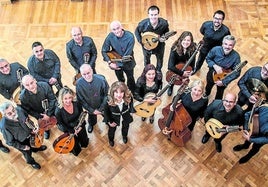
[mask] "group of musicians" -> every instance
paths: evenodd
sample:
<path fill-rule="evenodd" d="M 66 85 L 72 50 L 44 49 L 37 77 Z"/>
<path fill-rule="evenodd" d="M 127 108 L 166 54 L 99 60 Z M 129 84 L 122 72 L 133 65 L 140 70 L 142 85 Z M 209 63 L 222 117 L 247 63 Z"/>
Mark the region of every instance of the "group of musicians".
<path fill-rule="evenodd" d="M 131 113 L 137 113 L 144 122 L 148 116 L 150 123 L 154 123 L 154 117 L 155 107 L 159 106 L 160 96 L 167 90 L 167 96 L 172 96 L 174 86 L 179 88 L 170 104 L 163 111 L 164 118 L 159 122 L 159 126 L 163 133 L 173 140 L 179 137 L 182 133 L 187 134 L 193 130 L 197 120 L 203 118 L 206 125 L 206 131 L 201 141 L 205 143 L 213 136 L 217 153 L 222 151 L 221 142 L 232 129 L 243 129 L 242 134 L 246 141 L 234 147 L 233 151 L 239 151 L 247 148 L 253 143 L 252 148 L 247 155 L 240 159 L 238 163 L 244 163 L 257 153 L 264 144 L 268 143 L 268 106 L 266 102 L 268 95 L 268 62 L 261 67 L 252 67 L 241 77 L 238 83 L 240 90 L 238 95 L 228 91 L 224 95 L 224 91 L 231 82 L 240 76 L 241 70 L 247 62 L 241 62 L 239 54 L 233 49 L 236 41 L 223 21 L 226 15 L 220 9 L 214 13 L 213 20 L 204 22 L 200 29 L 203 39 L 197 45 L 194 41 L 192 33 L 188 31 L 184 31 L 173 44 L 170 51 L 168 63 L 168 71 L 164 75 L 162 70 L 165 45 L 165 41 L 175 34 L 169 28 L 167 20 L 159 17 L 159 8 L 155 5 L 148 7 L 148 17 L 140 22 L 135 30 L 135 35 L 124 29 L 119 21 L 113 21 L 110 25 L 111 32 L 105 38 L 101 51 L 104 60 L 110 69 L 114 71 L 118 80 L 110 86 L 104 75 L 97 74 L 96 65 L 97 50 L 92 37 L 84 36 L 80 27 L 73 27 L 71 31 L 72 38 L 66 45 L 66 52 L 70 63 L 76 71 L 73 84 L 77 87 L 75 91 L 61 83 L 60 60 L 54 51 L 44 48 L 41 42 L 33 42 L 32 47 L 33 55 L 28 59 L 27 68 L 16 62 L 11 64 L 5 59 L 0 59 L 0 94 L 9 100 L 1 104 L 0 109 L 2 116 L 0 128 L 7 145 L 12 146 L 22 152 L 27 163 L 37 170 L 42 167 L 32 158 L 32 152 L 43 151 L 47 148 L 43 143 L 42 138 L 50 139 L 50 130 L 55 124 L 65 134 L 52 144 L 57 153 L 70 152 L 77 156 L 89 143 L 87 132 L 91 133 L 97 123 L 97 116 L 102 116 L 109 129 L 108 134 L 109 145 L 113 148 L 115 131 L 118 126 L 122 126 L 122 139 L 125 145 L 128 141 L 128 133 L 129 125 L 133 120 Z M 133 50 L 135 42 L 134 36 L 141 45 L 144 57 L 144 68 L 136 83 L 134 76 L 135 60 Z M 198 79 L 189 83 L 190 77 L 201 69 L 205 59 L 209 68 L 205 84 L 203 80 Z M 215 99 L 208 105 L 208 98 L 214 85 L 218 88 Z M 258 123 L 258 133 L 254 134 L 249 125 Z M 152 54 L 156 55 L 157 62 L 155 67 L 150 61 Z M 8 153 L 9 149 L 1 143 L 0 148 L 4 152 Z M 136 107 L 132 106 L 134 99 L 142 103 Z M 183 124 L 179 124 L 177 118 L 185 119 Z M 166 77 L 168 84 L 163 88 L 163 81 Z M 186 112 L 187 118 L 180 113 L 181 109 Z M 243 110 L 244 104 L 248 107 Z M 196 56 L 199 51 L 198 60 Z M 84 115 L 88 116 L 86 121 Z M 213 135 L 218 133 L 219 137 Z"/>

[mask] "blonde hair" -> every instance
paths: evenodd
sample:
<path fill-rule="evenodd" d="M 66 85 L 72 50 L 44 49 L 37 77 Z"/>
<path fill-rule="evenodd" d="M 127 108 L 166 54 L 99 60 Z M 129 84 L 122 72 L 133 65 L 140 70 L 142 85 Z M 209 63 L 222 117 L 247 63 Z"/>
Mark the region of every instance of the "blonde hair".
<path fill-rule="evenodd" d="M 65 86 L 59 91 L 58 102 L 58 107 L 61 108 L 62 108 L 64 104 L 63 103 L 63 97 L 67 94 L 71 94 L 73 97 L 73 101 L 76 101 L 76 94 L 73 90 L 66 86 Z"/>

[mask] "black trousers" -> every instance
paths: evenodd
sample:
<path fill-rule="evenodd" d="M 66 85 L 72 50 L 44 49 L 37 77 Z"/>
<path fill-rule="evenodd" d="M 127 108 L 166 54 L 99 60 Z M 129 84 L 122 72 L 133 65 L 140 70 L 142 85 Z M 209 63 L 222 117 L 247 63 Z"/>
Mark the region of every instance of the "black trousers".
<path fill-rule="evenodd" d="M 213 78 L 214 71 L 215 72 L 213 68 L 209 68 L 209 70 L 207 74 L 206 81 L 207 79 L 207 83 L 205 88 L 205 92 L 208 97 L 211 93 L 211 91 L 213 87 L 215 84 Z M 216 94 L 215 99 L 222 99 L 224 92 L 224 91 L 226 87 L 224 86 L 217 86 L 217 90 Z"/>
<path fill-rule="evenodd" d="M 227 133 L 223 134 L 219 139 L 216 139 L 214 138 L 215 143 L 221 143 L 221 141 L 229 134 Z M 211 136 L 206 130 L 205 135 L 210 137 L 211 137 Z"/>
<path fill-rule="evenodd" d="M 251 158 L 252 157 L 259 152 L 260 148 L 266 144 L 261 144 L 253 143 L 251 150 L 246 154 L 248 155 L 244 155 Z M 244 143 L 245 147 L 247 145 L 248 146 L 252 143 L 246 140 Z"/>
<path fill-rule="evenodd" d="M 158 50 L 147 50 L 143 48 L 142 51 L 143 49 L 144 61 L 144 66 L 146 66 L 146 65 L 151 63 L 151 56 L 153 53 L 156 57 L 157 62 L 156 65 L 156 69 L 158 72 L 162 72 L 161 71 L 163 65 L 163 61 L 165 45 L 161 45 L 156 48 Z"/>
<path fill-rule="evenodd" d="M 108 131 L 108 137 L 109 141 L 113 141 L 114 139 L 115 133 L 117 126 L 113 127 L 111 127 L 111 126 L 107 124 L 109 128 Z M 129 128 L 129 123 L 123 123 L 122 126 L 121 132 L 123 137 L 127 137 Z"/>
<path fill-rule="evenodd" d="M 81 130 L 78 134 L 77 136 L 74 136 L 75 140 L 75 144 L 73 149 L 72 152 L 73 154 L 77 156 L 81 151 L 81 147 L 85 148 L 87 147 L 89 143 L 89 139 L 87 135 L 87 133 L 84 125 Z"/>
<path fill-rule="evenodd" d="M 118 81 L 125 82 L 124 72 L 125 72 L 127 79 L 127 85 L 129 89 L 130 89 L 133 94 L 135 90 L 135 84 L 134 73 L 134 69 L 130 70 L 120 69 L 122 70 L 115 70 L 116 78 L 117 76 Z"/>
<path fill-rule="evenodd" d="M 33 157 L 32 158 L 32 153 L 33 151 L 36 152 L 38 151 L 38 148 L 33 148 L 31 147 L 30 150 L 22 150 L 18 149 L 23 155 L 25 159 L 28 164 L 32 164 L 36 162 L 35 161 Z M 30 146 L 30 139 L 28 138 L 26 139 L 22 142 L 19 142 L 23 145 L 25 145 Z"/>
<path fill-rule="evenodd" d="M 246 111 L 251 111 L 251 110 L 253 106 L 253 104 L 249 102 L 249 99 L 240 91 L 238 95 L 238 99 L 237 104 L 241 106 L 241 107 L 245 105 L 247 105 L 247 108 L 243 111 L 248 112 Z"/>

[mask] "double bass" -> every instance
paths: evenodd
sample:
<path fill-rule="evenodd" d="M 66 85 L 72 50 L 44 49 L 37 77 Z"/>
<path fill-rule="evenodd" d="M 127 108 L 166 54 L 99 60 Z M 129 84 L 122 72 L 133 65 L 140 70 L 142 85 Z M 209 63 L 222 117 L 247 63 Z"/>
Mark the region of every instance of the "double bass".
<path fill-rule="evenodd" d="M 180 102 L 179 103 L 181 94 L 183 93 L 188 84 L 188 83 L 184 82 L 183 83 L 179 88 L 177 92 L 177 94 L 174 98 L 172 103 L 163 108 L 162 113 L 164 117 L 165 118 L 160 118 L 158 122 L 159 127 L 164 135 L 167 135 L 168 139 L 170 140 L 178 146 L 184 146 L 187 141 L 191 138 L 191 133 L 189 129 L 186 127 L 191 124 L 192 120 L 191 117 L 182 104 Z M 171 106 L 173 110 L 169 110 Z"/>
<path fill-rule="evenodd" d="M 75 144 L 75 140 L 74 138 L 75 134 L 74 134 L 65 133 L 61 135 L 54 141 L 53 145 L 54 151 L 60 154 L 66 154 L 70 152 L 73 148 Z M 87 111 L 83 111 L 79 116 L 78 125 L 73 129 L 76 130 L 80 127 L 81 127 L 84 121 L 87 114 Z"/>

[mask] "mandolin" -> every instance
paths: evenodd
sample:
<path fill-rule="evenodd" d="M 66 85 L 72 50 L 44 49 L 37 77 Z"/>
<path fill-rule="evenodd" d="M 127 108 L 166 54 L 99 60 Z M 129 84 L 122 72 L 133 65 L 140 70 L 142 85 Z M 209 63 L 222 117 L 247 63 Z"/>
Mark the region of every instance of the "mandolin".
<path fill-rule="evenodd" d="M 205 125 L 207 131 L 213 138 L 218 139 L 222 136 L 222 133 L 226 133 L 235 132 L 243 129 L 240 129 L 242 128 L 238 126 L 234 126 L 224 127 L 224 126 L 221 122 L 214 118 L 212 118 L 208 120 Z"/>
<path fill-rule="evenodd" d="M 189 59 L 185 64 L 181 63 L 177 64 L 176 67 L 178 69 L 182 71 L 192 71 L 192 67 L 190 66 L 189 66 L 193 61 L 203 45 L 203 40 L 201 40 L 198 44 L 197 48 L 196 49 Z M 170 70 L 168 70 L 166 74 L 166 80 L 168 81 L 170 80 L 172 76 L 178 76 L 178 79 L 173 83 L 176 85 L 181 85 L 183 80 L 184 79 L 188 77 L 183 77 L 178 75 L 172 71 Z"/>
<path fill-rule="evenodd" d="M 76 86 L 76 81 L 82 76 L 81 73 L 79 73 L 78 69 L 76 73 L 76 74 L 73 79 L 73 85 Z M 85 53 L 83 56 L 84 63 L 88 64 L 89 63 L 90 55 L 89 53 Z"/>
<path fill-rule="evenodd" d="M 38 148 L 40 148 L 42 146 L 44 138 L 44 129 L 39 127 L 37 123 L 35 123 L 28 117 L 25 122 L 26 125 L 36 133 L 31 133 L 30 139 L 30 143 L 31 147 Z"/>
<path fill-rule="evenodd" d="M 173 36 L 178 32 L 176 31 L 170 31 L 166 33 L 164 35 L 160 37 L 158 34 L 151 32 L 146 32 L 141 34 L 142 38 L 142 39 L 141 43 L 142 41 L 143 47 L 147 50 L 151 50 L 156 48 L 157 47 L 161 37 L 162 41 L 160 42 L 162 42 L 166 41 L 169 37 Z"/>
<path fill-rule="evenodd" d="M 54 141 L 53 145 L 54 151 L 60 154 L 66 154 L 70 152 L 73 148 L 75 144 L 75 140 L 74 138 L 75 134 L 74 134 L 65 133 L 61 135 Z M 81 127 L 85 120 L 87 113 L 88 112 L 84 111 L 80 114 L 78 122 L 78 125 L 73 129 L 76 130 L 80 127 Z"/>
<path fill-rule="evenodd" d="M 149 117 L 153 115 L 155 111 L 156 107 L 157 107 L 161 104 L 161 100 L 158 98 L 163 94 L 164 94 L 167 89 L 172 85 L 176 78 L 177 77 L 172 77 L 170 81 L 168 83 L 158 94 L 152 93 L 147 93 L 145 96 L 145 98 L 152 98 L 156 100 L 158 100 L 154 103 L 150 103 L 143 101 L 142 103 L 138 104 L 134 107 L 136 111 L 136 113 L 135 114 L 142 117 Z"/>
<path fill-rule="evenodd" d="M 114 63 L 116 63 L 117 67 L 121 68 L 123 65 L 123 63 L 132 61 L 133 59 L 134 58 L 130 55 L 124 56 L 123 57 L 114 51 L 111 51 L 107 52 L 108 57 L 109 57 L 111 62 Z"/>
<path fill-rule="evenodd" d="M 241 70 L 248 62 L 246 61 L 239 63 L 235 68 L 233 71 L 230 69 L 225 70 L 224 68 L 222 71 L 222 73 L 215 73 L 213 74 L 213 78 L 214 82 L 223 80 L 225 78 L 232 75 L 233 74 Z"/>

